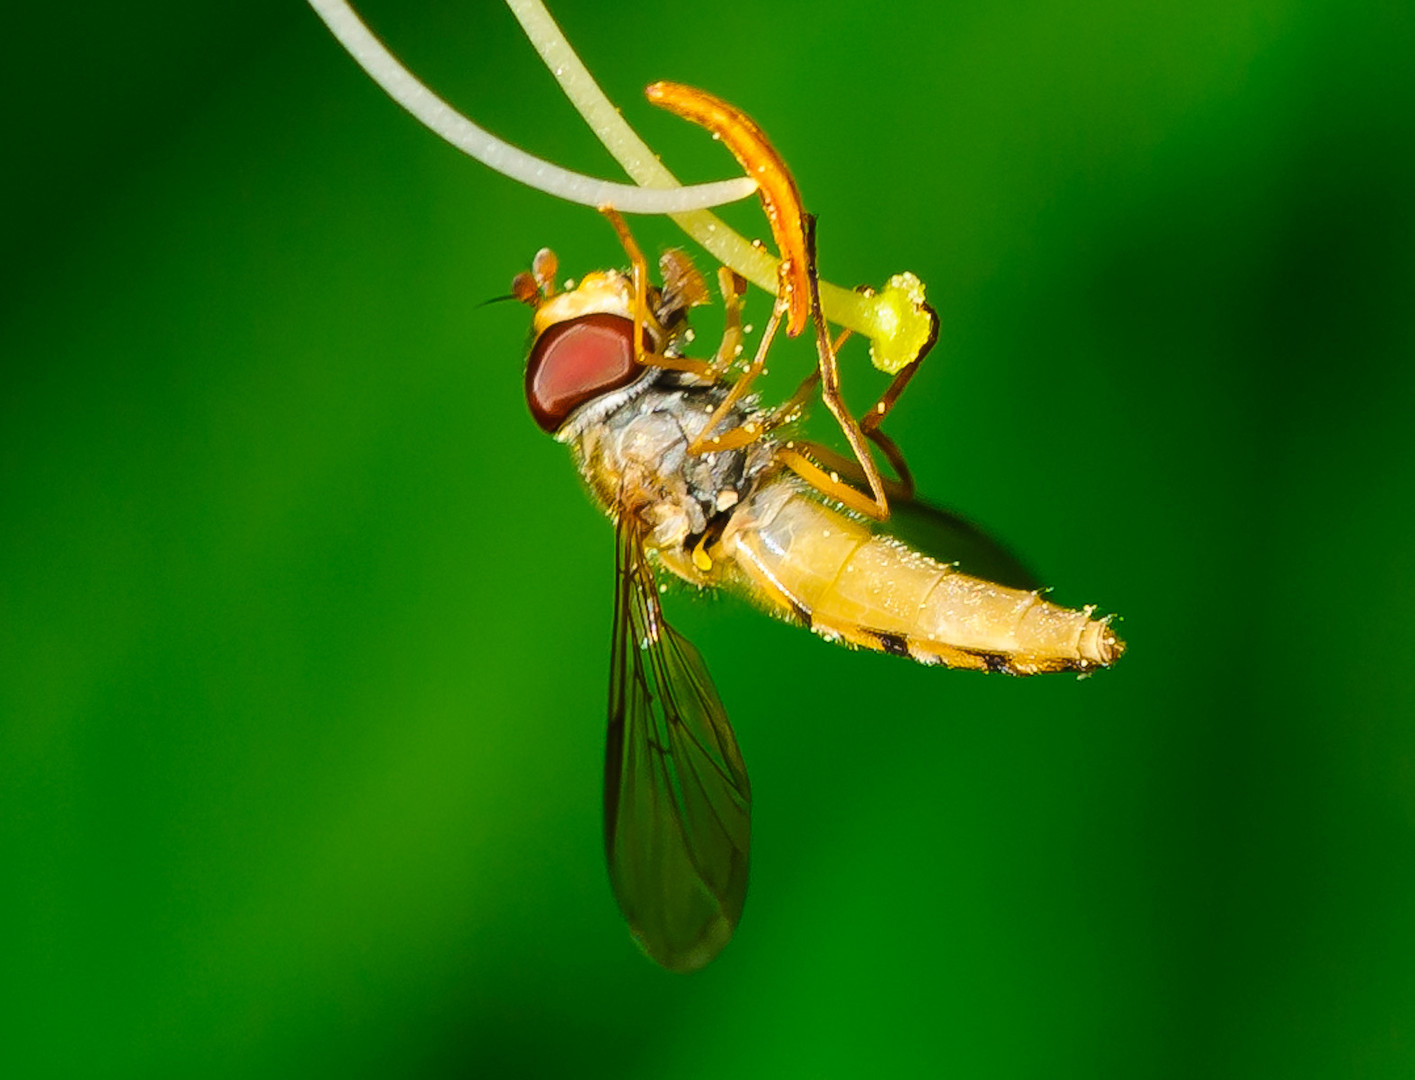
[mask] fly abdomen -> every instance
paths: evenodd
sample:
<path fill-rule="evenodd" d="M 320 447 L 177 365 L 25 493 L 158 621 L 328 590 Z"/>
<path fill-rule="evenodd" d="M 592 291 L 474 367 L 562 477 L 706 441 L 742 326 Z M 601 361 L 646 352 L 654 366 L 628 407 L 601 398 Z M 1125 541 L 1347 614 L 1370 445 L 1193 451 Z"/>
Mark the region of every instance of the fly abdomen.
<path fill-rule="evenodd" d="M 1105 619 L 1092 618 L 1093 609 L 1070 610 L 1051 603 L 1033 591 L 1014 589 L 965 574 L 830 508 L 783 480 L 766 485 L 736 516 L 723 537 L 723 546 L 754 594 L 770 599 L 781 613 L 800 619 L 824 636 L 874 650 L 906 655 L 924 663 L 1020 674 L 1108 666 L 1124 648 Z"/>

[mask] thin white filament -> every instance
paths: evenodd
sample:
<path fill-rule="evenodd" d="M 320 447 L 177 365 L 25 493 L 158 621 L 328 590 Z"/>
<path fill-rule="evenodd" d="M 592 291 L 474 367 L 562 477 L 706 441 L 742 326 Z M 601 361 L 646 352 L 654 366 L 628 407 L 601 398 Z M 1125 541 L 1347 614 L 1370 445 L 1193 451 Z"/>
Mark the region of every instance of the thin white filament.
<path fill-rule="evenodd" d="M 577 203 L 594 207 L 610 205 L 627 214 L 679 214 L 740 200 L 755 192 L 757 185 L 749 176 L 688 187 L 658 185 L 650 188 L 615 183 L 571 172 L 527 153 L 503 141 L 460 114 L 407 71 L 362 22 L 345 0 L 309 0 L 310 4 L 338 40 L 373 80 L 418 120 L 455 147 L 503 175 L 535 189 Z"/>

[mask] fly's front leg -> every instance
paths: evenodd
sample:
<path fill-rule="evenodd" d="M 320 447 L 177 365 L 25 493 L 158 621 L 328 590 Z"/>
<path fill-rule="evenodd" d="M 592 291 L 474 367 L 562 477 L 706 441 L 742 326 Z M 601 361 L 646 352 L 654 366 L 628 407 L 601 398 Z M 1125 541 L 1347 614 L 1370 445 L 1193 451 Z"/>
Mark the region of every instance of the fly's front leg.
<path fill-rule="evenodd" d="M 630 261 L 631 270 L 633 338 L 636 362 L 645 365 L 687 372 L 706 378 L 711 367 L 705 362 L 684 357 L 671 357 L 645 348 L 644 343 L 650 319 L 647 303 L 649 284 L 647 263 L 642 251 L 623 218 L 612 206 L 605 205 L 598 208 L 615 230 Z M 654 318 L 655 329 L 662 332 Z"/>
<path fill-rule="evenodd" d="M 711 376 L 715 382 L 725 375 L 742 350 L 742 324 L 741 320 L 742 302 L 747 284 L 743 278 L 725 265 L 718 269 L 719 287 L 723 297 L 725 313 L 722 339 L 715 357 L 710 366 Z"/>
<path fill-rule="evenodd" d="M 649 285 L 647 263 L 642 251 L 623 218 L 612 206 L 606 205 L 599 208 L 614 229 L 630 261 L 632 292 L 632 318 L 634 325 L 634 346 L 636 363 L 645 364 L 649 362 L 646 358 L 649 354 L 643 347 L 643 340 L 648 323 L 647 296 Z"/>

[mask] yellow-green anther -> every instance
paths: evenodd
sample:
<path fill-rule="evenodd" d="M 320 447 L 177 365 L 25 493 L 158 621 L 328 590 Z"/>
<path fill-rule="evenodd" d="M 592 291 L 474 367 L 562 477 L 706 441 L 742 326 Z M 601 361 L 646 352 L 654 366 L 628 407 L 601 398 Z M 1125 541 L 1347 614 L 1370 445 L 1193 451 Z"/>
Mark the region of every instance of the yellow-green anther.
<path fill-rule="evenodd" d="M 905 272 L 891 276 L 887 285 L 874 296 L 870 313 L 873 324 L 868 333 L 871 340 L 871 360 L 876 368 L 892 375 L 915 361 L 933 333 L 932 317 L 925 306 L 925 286 L 913 273 Z"/>

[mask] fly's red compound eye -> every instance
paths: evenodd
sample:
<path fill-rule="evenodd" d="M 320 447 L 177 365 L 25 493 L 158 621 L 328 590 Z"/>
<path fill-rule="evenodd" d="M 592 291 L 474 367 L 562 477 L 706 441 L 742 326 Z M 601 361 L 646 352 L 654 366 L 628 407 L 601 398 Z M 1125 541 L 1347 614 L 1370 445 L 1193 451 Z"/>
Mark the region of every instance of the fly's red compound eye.
<path fill-rule="evenodd" d="M 615 315 L 599 313 L 586 315 L 556 324 L 542 333 L 533 346 L 526 369 L 526 396 L 533 417 L 542 430 L 554 433 L 576 409 L 590 400 L 634 382 L 644 370 L 634 358 L 632 320 Z"/>

